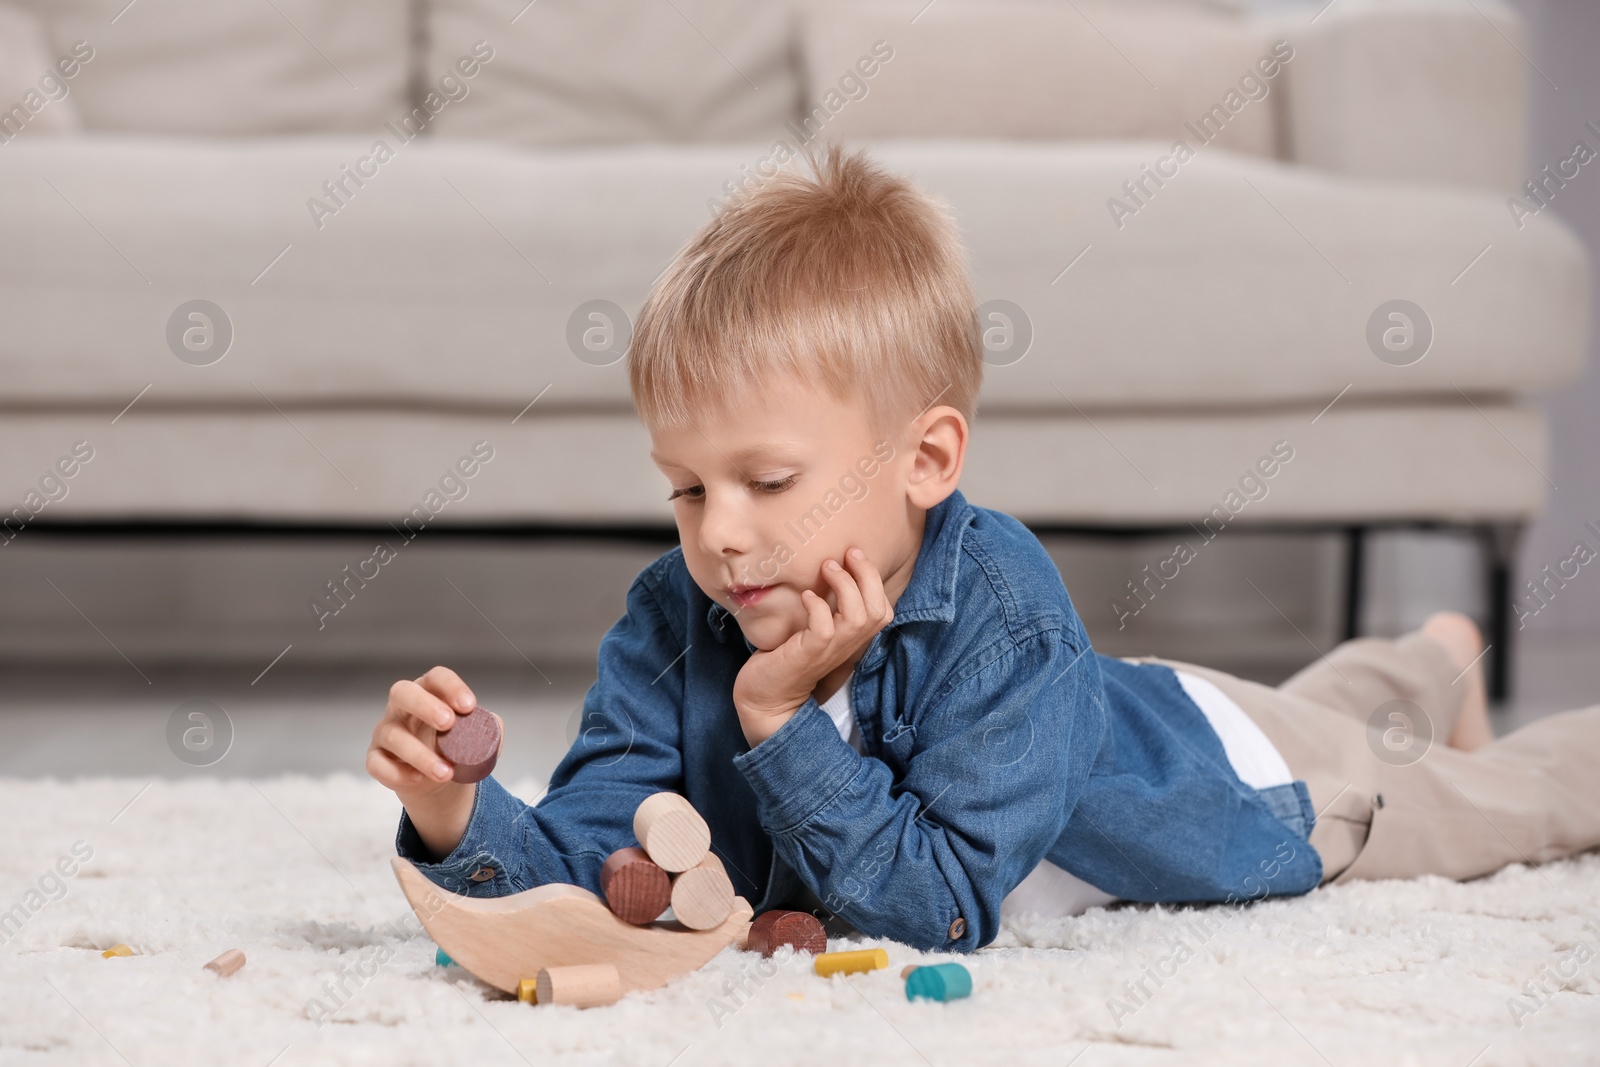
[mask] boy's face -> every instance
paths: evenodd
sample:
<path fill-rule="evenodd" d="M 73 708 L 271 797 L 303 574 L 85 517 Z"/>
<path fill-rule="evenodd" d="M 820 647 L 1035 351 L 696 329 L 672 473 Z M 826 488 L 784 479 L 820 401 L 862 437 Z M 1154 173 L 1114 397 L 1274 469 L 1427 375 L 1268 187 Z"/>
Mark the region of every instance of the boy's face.
<path fill-rule="evenodd" d="M 891 605 L 908 584 L 922 537 L 926 511 L 908 500 L 907 477 L 914 457 L 905 451 L 904 433 L 875 437 L 864 409 L 799 382 L 760 391 L 751 390 L 729 409 L 706 413 L 694 423 L 652 432 L 652 457 L 670 481 L 681 544 L 690 574 L 707 596 L 732 611 L 749 641 L 763 651 L 774 649 L 808 624 L 800 593 L 809 587 L 837 611 L 837 599 L 820 568 L 830 558 L 843 564 L 845 551 L 859 546 L 880 573 Z M 751 596 L 748 587 L 766 587 Z"/>

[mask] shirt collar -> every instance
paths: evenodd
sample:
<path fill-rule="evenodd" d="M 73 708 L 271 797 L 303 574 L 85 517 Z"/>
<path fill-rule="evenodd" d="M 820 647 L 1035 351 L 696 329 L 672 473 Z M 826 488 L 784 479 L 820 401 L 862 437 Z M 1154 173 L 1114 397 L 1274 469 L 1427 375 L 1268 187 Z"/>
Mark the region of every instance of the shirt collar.
<path fill-rule="evenodd" d="M 927 512 L 922 540 L 910 580 L 894 606 L 894 618 L 874 639 L 863 656 L 862 665 L 870 666 L 880 657 L 875 653 L 882 645 L 882 634 L 904 623 L 914 621 L 953 621 L 955 614 L 957 564 L 963 532 L 969 524 L 972 509 L 961 491 L 957 489 Z M 716 601 L 711 601 L 706 618 L 708 627 L 719 642 L 727 643 L 729 633 L 738 634 L 752 655 L 758 650 L 741 631 L 731 611 Z"/>

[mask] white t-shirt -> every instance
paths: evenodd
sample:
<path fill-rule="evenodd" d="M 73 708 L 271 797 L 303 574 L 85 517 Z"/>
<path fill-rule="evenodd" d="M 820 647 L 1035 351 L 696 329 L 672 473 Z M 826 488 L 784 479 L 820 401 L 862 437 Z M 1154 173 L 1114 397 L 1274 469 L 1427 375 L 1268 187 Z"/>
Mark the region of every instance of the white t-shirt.
<path fill-rule="evenodd" d="M 1258 789 L 1293 782 L 1293 778 L 1283 758 L 1263 732 L 1236 703 L 1211 682 L 1187 672 L 1175 671 L 1178 680 L 1215 730 L 1234 771 L 1244 783 Z M 1093 886 L 1045 858 L 1002 900 L 1002 917 L 1032 913 L 1052 918 L 1080 914 L 1092 907 L 1114 902 L 1119 899 Z M 829 714 L 840 734 L 857 752 L 863 749 L 860 730 L 849 701 L 850 678 L 820 707 Z"/>

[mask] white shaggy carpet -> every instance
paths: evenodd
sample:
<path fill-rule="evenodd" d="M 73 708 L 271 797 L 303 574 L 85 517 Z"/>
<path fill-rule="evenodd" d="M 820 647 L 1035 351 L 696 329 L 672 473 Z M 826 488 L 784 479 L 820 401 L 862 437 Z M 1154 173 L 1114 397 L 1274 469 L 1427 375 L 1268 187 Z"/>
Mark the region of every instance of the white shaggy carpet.
<path fill-rule="evenodd" d="M 927 956 L 887 941 L 889 970 L 822 980 L 802 954 L 764 978 L 755 955 L 727 949 L 706 967 L 663 989 L 596 1010 L 521 1005 L 434 961 L 434 945 L 396 925 L 409 913 L 388 866 L 398 803 L 375 783 L 341 776 L 250 781 L 0 781 L 0 913 L 14 916 L 0 937 L 0 1063 L 97 1065 L 498 1064 L 846 1064 L 901 1065 L 1025 1064 L 1432 1065 L 1450 1067 L 1600 1063 L 1600 854 L 1538 869 L 1514 868 L 1470 885 L 1438 880 L 1359 884 L 1233 910 L 1125 907 L 1062 920 L 1009 922 L 997 944 L 971 957 Z M 898 972 L 906 962 L 958 957 L 974 974 L 973 996 L 950 1004 L 905 1001 Z M 244 950 L 249 963 L 227 980 L 201 970 L 202 964 L 231 946 Z M 79 840 L 93 854 L 69 880 L 49 875 Z M 103 960 L 99 951 L 121 941 L 137 956 Z M 1142 979 L 1150 995 L 1137 1004 L 1125 985 Z M 539 786 L 525 781 L 513 790 L 531 800 Z"/>

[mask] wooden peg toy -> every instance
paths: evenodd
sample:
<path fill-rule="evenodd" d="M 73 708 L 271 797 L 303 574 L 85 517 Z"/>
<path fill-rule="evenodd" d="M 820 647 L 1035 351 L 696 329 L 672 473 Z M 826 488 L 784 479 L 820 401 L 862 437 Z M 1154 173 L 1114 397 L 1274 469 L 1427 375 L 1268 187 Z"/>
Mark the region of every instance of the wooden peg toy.
<path fill-rule="evenodd" d="M 227 977 L 232 975 L 245 965 L 246 958 L 243 952 L 237 949 L 230 949 L 204 965 L 204 969 L 211 971 L 221 977 Z"/>
<path fill-rule="evenodd" d="M 613 964 L 601 963 L 542 968 L 536 980 L 537 1004 L 565 1004 L 581 1007 L 601 1006 L 615 1003 L 622 995 L 620 975 Z"/>
<path fill-rule="evenodd" d="M 637 925 L 649 923 L 658 918 L 671 902 L 672 885 L 670 876 L 639 847 L 629 846 L 613 852 L 602 866 L 599 879 L 602 893 L 612 911 L 625 921 Z"/>
<path fill-rule="evenodd" d="M 397 856 L 390 860 L 400 887 L 429 937 L 464 970 L 503 992 L 516 995 L 521 981 L 543 969 L 605 962 L 620 974 L 623 991 L 655 989 L 707 963 L 725 947 L 746 936 L 753 910 L 744 898 L 736 896 L 732 911 L 721 925 L 705 931 L 690 930 L 678 923 L 629 924 L 617 916 L 597 894 L 577 885 L 550 883 L 500 898 L 466 897 L 439 888 L 409 861 Z"/>
<path fill-rule="evenodd" d="M 879 948 L 860 950 L 825 953 L 816 957 L 813 970 L 820 976 L 827 977 L 834 974 L 857 973 L 888 967 L 888 958 L 886 950 Z"/>
<path fill-rule="evenodd" d="M 912 964 L 904 966 L 900 973 L 901 980 L 904 980 L 908 978 L 911 973 L 917 969 L 919 965 Z"/>
<path fill-rule="evenodd" d="M 720 926 L 733 910 L 734 889 L 721 861 L 714 853 L 707 851 L 697 865 L 674 876 L 671 882 L 671 904 L 674 916 L 682 925 L 692 930 L 705 930 Z"/>
<path fill-rule="evenodd" d="M 807 912 L 778 909 L 764 912 L 753 921 L 745 947 L 770 959 L 782 945 L 788 945 L 796 951 L 804 951 L 820 956 L 827 951 L 827 937 L 821 922 Z"/>
<path fill-rule="evenodd" d="M 531 1004 L 538 1004 L 537 987 L 537 979 L 523 979 L 518 982 L 517 995 L 520 1002 Z"/>
<path fill-rule="evenodd" d="M 635 837 L 652 860 L 669 873 L 680 873 L 695 867 L 708 852 L 710 844 L 710 830 L 704 819 L 682 795 L 669 791 L 662 791 L 647 797 L 636 810 L 633 823 Z"/>
<path fill-rule="evenodd" d="M 503 724 L 496 714 L 476 705 L 470 713 L 458 716 L 451 729 L 437 734 L 436 745 L 439 754 L 456 766 L 452 781 L 465 784 L 481 781 L 494 770 L 503 736 Z"/>
<path fill-rule="evenodd" d="M 919 996 L 943 1002 L 969 996 L 972 986 L 970 973 L 960 963 L 942 963 L 933 965 L 913 967 L 906 977 L 905 988 L 907 999 L 912 1000 Z"/>
<path fill-rule="evenodd" d="M 435 961 L 437 966 L 445 967 L 452 966 L 454 961 L 445 953 L 443 949 L 436 947 L 436 952 Z"/>
<path fill-rule="evenodd" d="M 119 943 L 102 952 L 102 958 L 127 957 L 133 956 L 134 952 L 128 945 Z"/>

